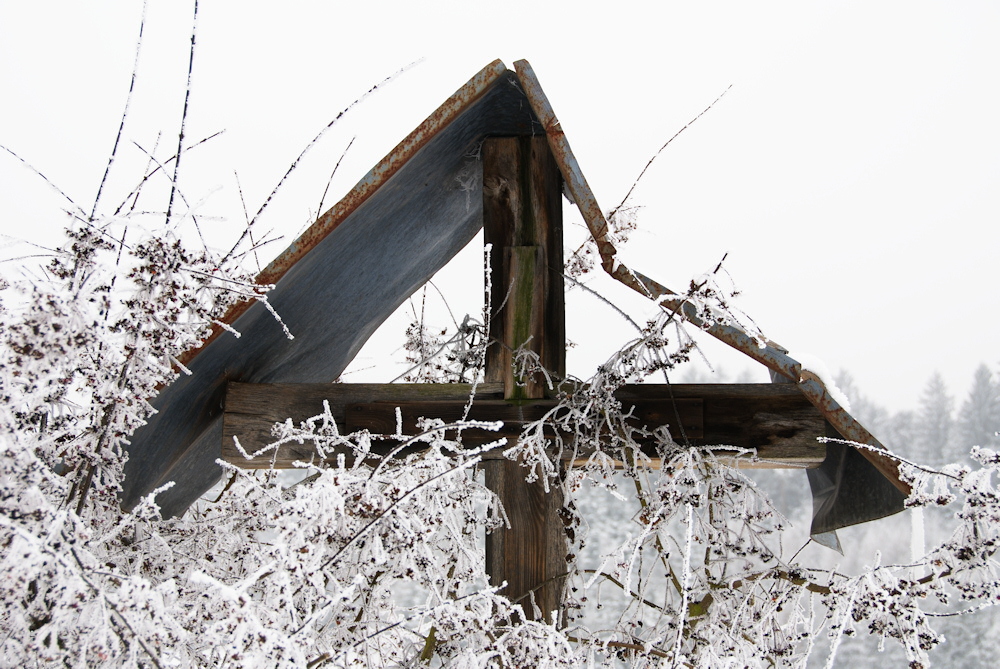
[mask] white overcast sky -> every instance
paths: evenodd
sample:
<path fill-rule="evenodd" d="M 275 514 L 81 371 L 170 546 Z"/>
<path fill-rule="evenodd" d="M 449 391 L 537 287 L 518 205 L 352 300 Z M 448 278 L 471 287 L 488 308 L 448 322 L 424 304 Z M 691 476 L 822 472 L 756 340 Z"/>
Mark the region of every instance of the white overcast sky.
<path fill-rule="evenodd" d="M 770 337 L 791 349 L 821 357 L 832 370 L 848 369 L 866 394 L 893 409 L 913 407 L 930 373 L 940 370 L 960 403 L 980 361 L 997 367 L 1000 146 L 1000 4 L 993 2 L 688 3 L 652 2 L 264 2 L 201 0 L 187 136 L 194 140 L 225 128 L 225 134 L 187 155 L 186 188 L 193 199 L 209 198 L 203 208 L 235 219 L 212 224 L 209 242 L 221 246 L 238 233 L 242 212 L 233 187 L 237 172 L 250 206 L 255 209 L 309 137 L 374 83 L 413 60 L 423 60 L 351 113 L 312 153 L 263 225 L 286 237 L 272 249 L 280 252 L 315 212 L 329 172 L 351 137 L 358 135 L 327 198 L 327 207 L 454 90 L 494 58 L 531 61 L 602 207 L 614 207 L 661 144 L 731 84 L 729 93 L 658 158 L 634 195 L 642 228 L 624 252 L 631 266 L 679 290 L 728 252 L 727 267 L 743 292 L 742 305 Z M 141 1 L 4 2 L 0 6 L 0 143 L 21 154 L 81 204 L 92 202 L 124 106 L 142 8 Z M 106 200 L 109 204 L 133 185 L 145 162 L 138 145 L 164 156 L 175 143 L 186 74 L 192 2 L 149 0 L 138 80 L 119 165 Z M 62 223 L 61 203 L 6 154 L 0 154 L 0 233 L 50 245 Z M 600 331 L 614 317 L 592 302 L 570 316 L 570 339 L 587 340 L 580 328 Z M 736 373 L 745 363 L 710 346 L 715 364 Z"/>

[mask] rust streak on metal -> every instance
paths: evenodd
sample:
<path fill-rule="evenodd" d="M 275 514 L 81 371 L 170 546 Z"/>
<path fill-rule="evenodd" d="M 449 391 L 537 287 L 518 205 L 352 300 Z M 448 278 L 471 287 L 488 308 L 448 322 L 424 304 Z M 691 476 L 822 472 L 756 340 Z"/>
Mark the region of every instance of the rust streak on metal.
<path fill-rule="evenodd" d="M 535 113 L 545 129 L 550 146 L 556 158 L 568 188 L 581 213 L 598 248 L 604 270 L 615 279 L 652 300 L 659 300 L 663 308 L 680 313 L 694 324 L 704 327 L 693 306 L 682 297 L 656 281 L 630 269 L 617 259 L 617 250 L 608 237 L 608 223 L 578 163 L 555 115 L 529 63 L 525 59 L 514 63 L 522 87 Z M 706 329 L 714 336 L 778 372 L 797 380 L 801 366 L 785 354 L 787 350 L 771 341 L 762 349 L 742 330 L 729 326 L 713 325 Z"/>
<path fill-rule="evenodd" d="M 485 94 L 492 84 L 508 70 L 500 60 L 495 60 L 481 71 L 440 106 L 385 157 L 341 200 L 324 214 L 258 275 L 255 281 L 258 285 L 269 285 L 277 283 L 285 273 L 314 248 L 366 201 L 421 149 L 465 109 Z M 252 298 L 231 306 L 220 320 L 230 326 L 255 303 Z M 224 331 L 220 325 L 214 325 L 211 334 L 200 346 L 188 350 L 177 358 L 185 365 Z"/>
<path fill-rule="evenodd" d="M 519 81 L 537 117 L 545 130 L 549 145 L 563 174 L 564 181 L 583 217 L 593 238 L 597 242 L 603 262 L 607 258 L 613 259 L 616 252 L 613 245 L 608 239 L 608 226 L 600 207 L 576 160 L 559 122 L 530 65 L 525 59 L 514 62 Z"/>
<path fill-rule="evenodd" d="M 521 85 L 536 115 L 543 125 L 552 151 L 556 158 L 568 189 L 597 245 L 603 269 L 612 277 L 635 291 L 660 304 L 666 311 L 675 312 L 721 341 L 795 382 L 803 393 L 838 431 L 849 440 L 868 445 L 881 451 L 886 449 L 876 438 L 833 399 L 822 382 L 808 371 L 803 372 L 802 365 L 788 354 L 788 349 L 768 339 L 761 348 L 757 340 L 738 327 L 716 323 L 707 325 L 697 314 L 697 309 L 687 299 L 652 279 L 627 267 L 617 259 L 617 249 L 608 237 L 608 222 L 587 182 L 556 117 L 529 63 L 524 59 L 514 63 Z M 899 479 L 898 461 L 868 449 L 859 449 L 863 456 L 905 494 L 909 494 L 911 487 Z"/>

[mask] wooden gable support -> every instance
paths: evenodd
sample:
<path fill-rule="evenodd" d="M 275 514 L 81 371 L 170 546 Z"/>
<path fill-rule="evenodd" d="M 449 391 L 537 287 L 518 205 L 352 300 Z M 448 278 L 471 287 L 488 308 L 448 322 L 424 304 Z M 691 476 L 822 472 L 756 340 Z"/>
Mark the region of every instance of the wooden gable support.
<path fill-rule="evenodd" d="M 538 419 L 556 404 L 541 373 L 518 378 L 513 353 L 521 348 L 531 352 L 555 380 L 565 377 L 565 321 L 562 250 L 561 175 L 544 137 L 521 136 L 485 139 L 482 148 L 484 241 L 491 246 L 491 345 L 487 350 L 485 376 L 467 419 L 505 422 L 504 435 L 514 442 L 525 424 Z M 397 428 L 397 407 L 402 417 L 404 432 L 412 434 L 420 417 L 461 420 L 472 387 L 464 384 L 228 384 L 221 451 L 225 460 L 249 468 L 285 467 L 316 458 L 309 444 L 283 444 L 277 451 L 250 461 L 235 449 L 233 437 L 238 437 L 244 450 L 252 453 L 272 442 L 271 425 L 289 418 L 296 422 L 321 413 L 324 400 L 345 433 L 365 429 L 374 434 L 394 434 Z M 758 450 L 753 465 L 814 467 L 823 462 L 827 449 L 814 439 L 825 432 L 823 416 L 794 387 L 764 384 L 730 385 L 641 385 L 623 386 L 617 397 L 632 410 L 636 425 L 651 428 L 667 425 L 675 437 L 696 445 L 723 444 Z M 558 482 L 525 482 L 526 470 L 493 450 L 483 461 L 487 484 L 502 502 L 510 525 L 487 536 L 487 571 L 494 585 L 507 584 L 501 593 L 522 604 L 526 616 L 551 622 L 559 607 L 567 561 L 567 543 L 560 515 L 562 500 Z M 462 443 L 473 445 L 496 439 L 498 433 L 465 429 Z M 373 453 L 388 453 L 396 444 L 377 441 Z"/>
<path fill-rule="evenodd" d="M 515 380 L 511 354 L 523 342 L 557 378 L 565 373 L 564 311 L 561 272 L 561 185 L 570 193 L 596 242 L 603 268 L 610 276 L 761 363 L 789 384 L 686 386 L 637 385 L 621 387 L 616 395 L 638 428 L 668 427 L 677 442 L 699 446 L 728 445 L 748 451 L 733 459 L 737 466 L 806 467 L 813 492 L 813 532 L 823 532 L 899 512 L 909 488 L 876 439 L 836 403 L 821 381 L 774 342 L 752 337 L 733 324 L 703 323 L 690 301 L 620 262 L 606 220 L 528 61 L 516 61 L 514 72 L 495 60 L 453 94 L 262 272 L 257 281 L 273 285 L 265 303 L 250 300 L 230 308 L 207 341 L 178 358 L 190 370 L 150 400 L 157 412 L 132 435 L 120 499 L 129 510 L 154 491 L 163 516 L 178 516 L 215 483 L 224 471 L 217 464 L 221 436 L 223 459 L 247 468 L 287 467 L 316 458 L 313 448 L 283 443 L 278 450 L 248 461 L 234 446 L 234 435 L 250 453 L 272 443 L 271 426 L 288 418 L 298 422 L 322 413 L 325 399 L 342 430 L 396 433 L 396 407 L 411 434 L 419 417 L 461 419 L 470 393 L 469 386 L 333 384 L 377 326 L 472 239 L 485 220 L 486 241 L 492 245 L 491 347 L 469 419 L 504 421 L 503 435 L 512 440 L 556 404 L 539 377 Z M 490 484 L 505 501 L 512 528 L 490 537 L 489 568 L 494 582 L 507 581 L 506 595 L 524 602 L 527 615 L 549 614 L 557 602 L 565 550 L 557 515 L 559 500 L 523 483 L 523 469 L 492 451 L 484 458 Z M 463 444 L 475 445 L 498 435 L 469 429 L 462 432 Z M 872 448 L 817 443 L 823 435 L 848 438 Z M 396 444 L 376 441 L 373 454 L 386 453 Z M 575 444 L 577 456 L 587 457 L 585 445 Z M 281 315 L 285 327 L 274 322 L 272 311 Z"/>
<path fill-rule="evenodd" d="M 482 147 L 483 166 L 484 242 L 491 246 L 491 304 L 495 315 L 490 320 L 490 340 L 500 343 L 486 349 L 485 381 L 503 384 L 504 400 L 537 400 L 546 397 L 546 380 L 539 372 L 523 378 L 516 374 L 514 354 L 518 349 L 529 350 L 543 367 L 557 378 L 565 377 L 565 326 L 562 249 L 561 176 L 544 137 L 487 138 Z M 561 487 L 554 482 L 525 482 L 526 471 L 516 462 L 502 459 L 485 462 L 486 485 L 501 499 L 509 523 L 486 536 L 487 571 L 493 586 L 508 583 L 502 594 L 521 603 L 527 617 L 535 618 L 536 611 L 550 624 L 558 609 L 567 566 L 567 542 L 559 514 L 563 504 Z"/>

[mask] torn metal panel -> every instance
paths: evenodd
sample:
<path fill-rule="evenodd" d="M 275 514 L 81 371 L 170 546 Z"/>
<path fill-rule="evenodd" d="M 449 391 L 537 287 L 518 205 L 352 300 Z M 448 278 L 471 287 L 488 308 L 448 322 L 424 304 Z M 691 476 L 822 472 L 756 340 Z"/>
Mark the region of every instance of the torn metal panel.
<path fill-rule="evenodd" d="M 857 449 L 839 442 L 829 442 L 827 446 L 827 457 L 819 467 L 806 470 L 812 495 L 813 513 L 810 535 L 822 535 L 846 527 L 892 515 L 904 510 L 905 494 L 899 490 L 870 462 L 861 455 Z M 833 427 L 828 425 L 827 436 L 834 439 L 843 438 Z"/>
<path fill-rule="evenodd" d="M 819 466 L 806 470 L 812 498 L 813 515 L 810 534 L 813 541 L 844 554 L 836 530 L 888 516 L 902 511 L 907 493 L 901 490 L 879 469 L 855 448 L 843 443 L 845 438 L 826 420 L 824 430 L 826 438 L 837 440 L 824 444 L 826 454 Z M 779 374 L 771 372 L 771 383 L 785 386 L 800 385 Z"/>
<path fill-rule="evenodd" d="M 498 61 L 479 73 L 373 169 L 344 199 L 325 214 L 260 275 L 259 282 L 276 284 L 267 298 L 295 338 L 290 341 L 262 303 L 251 303 L 229 313 L 228 322 L 243 335 L 237 342 L 230 333 L 222 333 L 182 358 L 193 375 L 180 377 L 151 402 L 158 412 L 132 436 L 121 499 L 128 509 L 153 489 L 171 480 L 176 485 L 156 497 L 165 516 L 181 513 L 220 477 L 222 470 L 216 463 L 222 432 L 223 398 L 226 382 L 330 382 L 336 379 L 379 325 L 477 234 L 482 225 L 482 191 L 478 146 L 486 136 L 532 134 L 541 128 L 515 79 Z"/>

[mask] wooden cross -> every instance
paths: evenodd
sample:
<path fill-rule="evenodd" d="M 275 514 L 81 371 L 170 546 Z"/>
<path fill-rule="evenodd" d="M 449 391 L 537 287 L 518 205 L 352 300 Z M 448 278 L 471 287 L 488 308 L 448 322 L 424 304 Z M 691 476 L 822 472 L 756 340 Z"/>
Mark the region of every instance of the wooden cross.
<path fill-rule="evenodd" d="M 544 137 L 523 136 L 485 139 L 482 149 L 485 242 L 492 245 L 490 341 L 497 342 L 486 349 L 485 382 L 479 385 L 468 419 L 505 422 L 500 434 L 516 441 L 524 424 L 542 417 L 556 402 L 540 374 L 516 379 L 512 354 L 522 346 L 538 355 L 541 364 L 555 379 L 565 378 L 565 320 L 562 245 L 561 175 Z M 725 444 L 758 450 L 756 466 L 818 467 L 827 451 L 815 438 L 825 434 L 825 422 L 819 411 L 792 384 L 678 385 L 626 385 L 616 394 L 626 408 L 634 406 L 634 421 L 651 429 L 666 425 L 676 439 L 682 435 L 694 445 Z M 291 467 L 293 462 L 314 460 L 315 452 L 309 445 L 285 444 L 277 452 L 249 461 L 233 446 L 236 435 L 247 453 L 271 443 L 271 425 L 289 418 L 296 422 L 321 413 L 324 399 L 345 432 L 366 429 L 375 434 L 396 434 L 397 406 L 402 416 L 404 433 L 414 433 L 419 417 L 440 418 L 448 422 L 461 419 L 472 388 L 469 384 L 228 384 L 223 430 L 222 458 L 238 466 L 254 468 Z M 558 486 L 545 493 L 542 482 L 526 483 L 526 469 L 493 451 L 484 458 L 486 484 L 502 501 L 511 527 L 488 534 L 486 549 L 487 571 L 493 584 L 508 583 L 502 594 L 522 604 L 527 618 L 534 618 L 535 606 L 549 623 L 558 609 L 567 565 L 567 543 L 559 512 L 563 504 Z M 496 432 L 467 429 L 462 432 L 463 444 L 474 445 L 499 438 Z"/>

